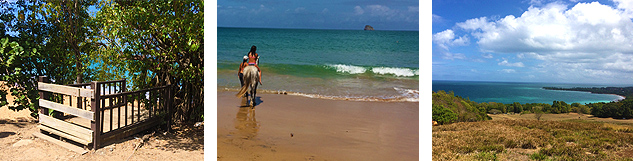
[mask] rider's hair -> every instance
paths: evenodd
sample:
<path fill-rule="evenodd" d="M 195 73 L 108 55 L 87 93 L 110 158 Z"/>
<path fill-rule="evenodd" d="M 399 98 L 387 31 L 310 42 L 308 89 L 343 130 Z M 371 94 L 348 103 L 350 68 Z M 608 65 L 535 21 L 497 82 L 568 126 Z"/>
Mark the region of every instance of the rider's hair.
<path fill-rule="evenodd" d="M 249 54 L 254 53 L 252 54 L 256 53 L 256 48 L 257 50 L 256 46 L 253 45 L 250 50 L 249 53 Z"/>

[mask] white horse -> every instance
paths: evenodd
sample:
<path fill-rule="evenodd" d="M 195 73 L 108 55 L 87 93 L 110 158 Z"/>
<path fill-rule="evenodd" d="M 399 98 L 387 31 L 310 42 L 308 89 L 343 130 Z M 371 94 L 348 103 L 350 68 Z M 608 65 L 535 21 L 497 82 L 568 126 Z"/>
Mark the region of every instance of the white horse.
<path fill-rule="evenodd" d="M 258 84 L 258 71 L 256 67 L 254 66 L 248 66 L 243 69 L 244 76 L 243 74 L 244 85 L 241 88 L 239 92 L 236 96 L 236 97 L 240 97 L 244 96 L 247 92 L 250 87 L 250 94 L 251 98 L 250 101 L 253 108 L 256 104 L 255 102 L 256 96 L 256 91 Z"/>

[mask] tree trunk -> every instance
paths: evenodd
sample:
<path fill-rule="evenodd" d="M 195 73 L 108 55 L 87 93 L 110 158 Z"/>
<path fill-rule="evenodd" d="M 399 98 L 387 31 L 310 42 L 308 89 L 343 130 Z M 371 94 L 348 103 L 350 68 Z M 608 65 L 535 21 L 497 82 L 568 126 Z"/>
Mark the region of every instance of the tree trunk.
<path fill-rule="evenodd" d="M 81 56 L 80 54 L 76 54 L 77 59 L 76 60 L 76 75 L 77 73 L 76 82 L 77 84 L 82 83 L 83 83 L 83 71 L 81 70 L 82 68 L 82 64 L 80 60 L 80 56 Z"/>

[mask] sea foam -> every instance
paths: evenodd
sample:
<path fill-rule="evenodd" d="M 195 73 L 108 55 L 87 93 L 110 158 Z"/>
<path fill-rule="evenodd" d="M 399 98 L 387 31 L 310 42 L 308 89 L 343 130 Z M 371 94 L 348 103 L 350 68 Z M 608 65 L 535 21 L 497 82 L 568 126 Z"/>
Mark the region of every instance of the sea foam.
<path fill-rule="evenodd" d="M 373 73 L 385 75 L 386 74 L 392 74 L 399 77 L 412 77 L 416 75 L 419 75 L 419 70 L 404 68 L 385 67 L 376 67 L 372 68 L 372 70 Z"/>
<path fill-rule="evenodd" d="M 404 68 L 388 67 L 366 67 L 350 65 L 340 64 L 335 64 L 333 65 L 326 65 L 327 68 L 335 69 L 337 73 L 338 71 L 339 73 L 356 74 L 360 74 L 364 73 L 368 70 L 375 74 L 382 75 L 393 75 L 399 77 L 412 77 L 418 75 L 419 75 L 419 70 L 415 69 Z"/>
<path fill-rule="evenodd" d="M 350 65 L 336 64 L 334 65 L 326 65 L 329 67 L 333 68 L 338 72 L 342 73 L 357 74 L 365 73 L 366 69 L 363 67 Z"/>

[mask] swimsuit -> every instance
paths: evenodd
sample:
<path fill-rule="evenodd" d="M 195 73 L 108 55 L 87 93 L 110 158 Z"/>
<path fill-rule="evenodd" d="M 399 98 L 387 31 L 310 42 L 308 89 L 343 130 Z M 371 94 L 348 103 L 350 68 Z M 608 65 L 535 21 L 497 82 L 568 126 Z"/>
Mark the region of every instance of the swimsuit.
<path fill-rule="evenodd" d="M 248 64 L 249 65 L 256 65 L 256 62 L 251 63 L 250 61 Z M 253 56 L 249 56 L 250 59 L 255 59 L 257 58 Z"/>

